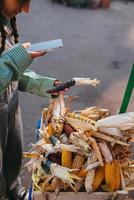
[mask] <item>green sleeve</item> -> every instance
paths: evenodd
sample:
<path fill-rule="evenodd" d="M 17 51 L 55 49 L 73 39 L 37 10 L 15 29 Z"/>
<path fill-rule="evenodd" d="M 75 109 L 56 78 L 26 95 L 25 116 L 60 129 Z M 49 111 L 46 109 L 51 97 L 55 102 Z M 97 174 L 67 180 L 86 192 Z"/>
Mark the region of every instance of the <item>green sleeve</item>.
<path fill-rule="evenodd" d="M 26 70 L 21 76 L 19 80 L 19 90 L 26 92 L 32 93 L 37 95 L 43 97 L 51 98 L 51 95 L 46 93 L 46 89 L 47 90 L 52 87 L 53 87 L 54 82 L 56 79 L 43 76 L 39 75 L 38 75 L 34 72 L 30 70 Z"/>
<path fill-rule="evenodd" d="M 3 52 L 0 57 L 0 95 L 3 93 L 11 82 L 11 81 L 15 80 L 16 82 L 19 78 L 19 77 L 31 63 L 32 62 L 32 58 L 31 56 L 25 48 L 19 43 L 18 43 L 11 48 Z"/>

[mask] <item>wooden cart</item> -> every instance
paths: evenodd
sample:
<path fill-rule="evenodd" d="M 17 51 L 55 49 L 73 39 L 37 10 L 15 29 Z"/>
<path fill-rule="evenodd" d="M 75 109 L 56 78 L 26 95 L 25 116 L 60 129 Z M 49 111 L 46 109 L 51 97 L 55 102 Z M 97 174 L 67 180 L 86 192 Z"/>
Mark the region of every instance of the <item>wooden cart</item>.
<path fill-rule="evenodd" d="M 95 192 L 88 195 L 87 193 L 83 192 L 73 193 L 75 192 L 60 192 L 58 198 L 57 196 L 57 200 L 115 200 L 116 199 L 120 200 L 124 200 L 126 199 L 126 195 L 125 193 L 123 194 L 119 194 L 103 192 Z M 46 193 L 40 192 L 34 192 L 34 196 L 33 200 L 53 200 L 54 198 L 54 193 L 49 193 L 51 192 Z"/>

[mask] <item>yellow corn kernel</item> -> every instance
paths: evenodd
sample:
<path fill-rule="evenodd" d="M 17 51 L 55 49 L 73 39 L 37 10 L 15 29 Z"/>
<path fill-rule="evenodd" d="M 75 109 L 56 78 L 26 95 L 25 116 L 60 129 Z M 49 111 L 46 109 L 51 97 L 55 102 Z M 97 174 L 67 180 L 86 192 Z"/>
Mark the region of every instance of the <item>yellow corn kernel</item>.
<path fill-rule="evenodd" d="M 84 122 L 91 123 L 93 125 L 95 125 L 95 121 L 81 115 L 73 113 L 69 113 L 68 112 L 67 117 L 75 119 L 77 119 Z"/>
<path fill-rule="evenodd" d="M 48 125 L 48 131 L 47 129 L 48 138 L 54 134 L 54 130 L 52 126 L 51 121 Z"/>
<path fill-rule="evenodd" d="M 121 182 L 121 178 L 120 169 L 119 162 L 116 158 L 114 161 L 115 169 L 115 190 L 118 190 L 120 188 Z"/>
<path fill-rule="evenodd" d="M 95 175 L 93 183 L 93 191 L 96 191 L 99 187 L 104 179 L 105 175 L 104 167 L 99 166 L 96 170 L 95 173 Z"/>
<path fill-rule="evenodd" d="M 64 150 L 62 150 L 62 160 L 61 158 L 62 162 L 62 166 L 66 167 L 71 168 L 72 164 L 72 152 Z"/>
<path fill-rule="evenodd" d="M 111 163 L 106 163 L 105 166 L 105 178 L 106 186 L 107 190 L 111 192 L 115 191 L 115 178 L 116 180 L 115 173 L 115 166 L 114 161 Z"/>
<path fill-rule="evenodd" d="M 121 176 L 120 172 L 119 161 L 116 159 L 115 158 L 111 164 L 106 163 L 105 166 L 105 180 L 107 189 L 112 192 L 118 190 L 120 188 L 121 182 Z"/>

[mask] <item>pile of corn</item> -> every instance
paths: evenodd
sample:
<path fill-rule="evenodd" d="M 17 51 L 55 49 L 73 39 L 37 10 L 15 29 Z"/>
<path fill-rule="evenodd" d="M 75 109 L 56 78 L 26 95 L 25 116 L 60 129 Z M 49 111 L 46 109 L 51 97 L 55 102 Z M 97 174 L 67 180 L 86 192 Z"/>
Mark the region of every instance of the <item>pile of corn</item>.
<path fill-rule="evenodd" d="M 132 152 L 130 148 L 134 137 L 134 112 L 113 115 L 109 117 L 109 110 L 96 107 L 90 107 L 83 110 L 79 110 L 72 112 L 70 104 L 73 98 L 71 97 L 65 97 L 61 94 L 58 98 L 51 100 L 48 108 L 43 109 L 40 128 L 38 129 L 39 139 L 36 144 L 32 144 L 32 149 L 28 152 L 24 153 L 25 157 L 30 158 L 26 166 L 30 170 L 32 170 L 32 177 L 34 188 L 34 190 L 55 192 L 57 194 L 61 191 L 85 191 L 89 193 L 96 191 L 106 191 L 110 192 L 119 191 L 125 191 L 133 189 L 134 181 L 134 162 L 132 159 Z"/>

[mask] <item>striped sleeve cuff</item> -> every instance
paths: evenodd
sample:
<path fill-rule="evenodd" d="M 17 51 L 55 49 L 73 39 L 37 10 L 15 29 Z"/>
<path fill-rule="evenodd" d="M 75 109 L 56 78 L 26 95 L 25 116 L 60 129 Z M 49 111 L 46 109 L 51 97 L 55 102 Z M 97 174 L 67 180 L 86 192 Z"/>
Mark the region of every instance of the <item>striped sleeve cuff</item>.
<path fill-rule="evenodd" d="M 9 59 L 11 62 L 11 63 L 9 67 L 13 70 L 15 76 L 19 77 L 21 73 L 23 73 L 28 66 L 32 63 L 32 59 L 33 60 L 31 56 L 28 52 L 23 46 L 23 45 L 19 43 L 17 44 L 11 48 L 3 52 L 2 57 L 6 60 L 8 61 Z"/>

